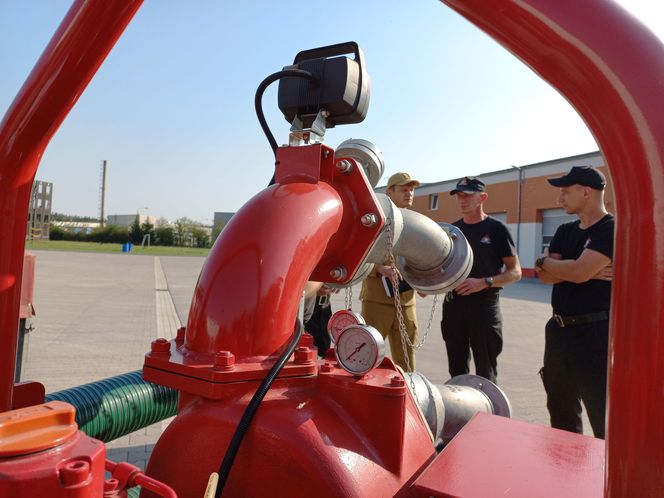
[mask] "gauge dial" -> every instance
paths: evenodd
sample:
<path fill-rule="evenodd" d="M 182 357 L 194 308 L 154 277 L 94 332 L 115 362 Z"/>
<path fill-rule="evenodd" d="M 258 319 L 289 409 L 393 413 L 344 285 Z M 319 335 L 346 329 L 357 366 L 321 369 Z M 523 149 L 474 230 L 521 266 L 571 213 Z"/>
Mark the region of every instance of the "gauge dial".
<path fill-rule="evenodd" d="M 384 340 L 380 333 L 372 326 L 356 324 L 358 325 L 351 325 L 343 329 L 339 335 L 335 350 L 336 357 L 340 365 L 348 372 L 355 375 L 364 375 L 378 366 L 382 361 L 385 355 L 385 345 Z"/>
<path fill-rule="evenodd" d="M 358 313 L 348 310 L 339 310 L 333 314 L 331 318 L 329 319 L 327 328 L 333 344 L 336 344 L 338 338 L 342 330 L 347 327 L 353 325 L 363 325 L 366 323 L 363 317 Z"/>

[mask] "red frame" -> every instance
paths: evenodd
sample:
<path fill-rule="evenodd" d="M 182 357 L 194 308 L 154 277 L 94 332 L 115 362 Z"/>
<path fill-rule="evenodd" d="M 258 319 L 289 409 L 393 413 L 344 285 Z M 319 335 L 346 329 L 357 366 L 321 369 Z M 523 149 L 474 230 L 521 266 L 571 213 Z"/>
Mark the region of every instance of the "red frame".
<path fill-rule="evenodd" d="M 660 82 L 664 79 L 664 46 L 657 38 L 612 1 L 599 0 L 443 0 L 506 47 L 564 95 L 586 121 L 602 149 L 614 181 L 619 214 L 615 260 L 616 273 L 611 321 L 611 344 L 609 378 L 606 492 L 607 496 L 652 496 L 664 489 L 661 461 L 664 433 L 660 428 L 664 407 L 664 361 L 660 361 L 664 350 L 664 307 L 658 298 L 664 289 L 664 237 L 659 200 L 664 192 L 664 101 Z M 49 141 L 141 4 L 141 0 L 76 0 L 0 125 L 0 331 L 4 343 L 0 351 L 0 411 L 11 409 L 21 277 L 29 193 L 41 155 Z"/>

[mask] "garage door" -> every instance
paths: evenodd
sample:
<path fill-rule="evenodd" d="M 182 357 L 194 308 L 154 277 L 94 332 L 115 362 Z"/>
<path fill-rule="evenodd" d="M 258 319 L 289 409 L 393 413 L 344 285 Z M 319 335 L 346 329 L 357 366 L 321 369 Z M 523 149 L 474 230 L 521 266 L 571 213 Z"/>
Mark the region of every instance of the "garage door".
<path fill-rule="evenodd" d="M 554 235 L 557 228 L 562 224 L 567 222 L 576 220 L 577 216 L 568 214 L 561 208 L 556 208 L 558 209 L 541 210 L 542 219 L 542 223 L 541 227 L 542 231 L 542 250 L 548 247 Z"/>

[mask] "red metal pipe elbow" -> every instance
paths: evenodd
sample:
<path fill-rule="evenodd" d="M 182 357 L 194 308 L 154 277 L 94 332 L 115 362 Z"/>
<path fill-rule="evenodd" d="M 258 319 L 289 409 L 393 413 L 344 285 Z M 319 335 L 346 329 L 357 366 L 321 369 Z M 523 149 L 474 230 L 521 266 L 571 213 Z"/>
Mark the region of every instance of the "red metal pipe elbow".
<path fill-rule="evenodd" d="M 338 193 L 327 182 L 313 183 L 291 183 L 275 185 L 259 193 L 242 208 L 225 228 L 207 259 L 195 290 L 188 321 L 185 347 L 191 353 L 213 354 L 219 351 L 231 351 L 239 361 L 254 357 L 274 355 L 283 347 L 292 333 L 303 288 L 323 254 L 330 239 L 340 227 L 343 211 L 342 202 Z"/>

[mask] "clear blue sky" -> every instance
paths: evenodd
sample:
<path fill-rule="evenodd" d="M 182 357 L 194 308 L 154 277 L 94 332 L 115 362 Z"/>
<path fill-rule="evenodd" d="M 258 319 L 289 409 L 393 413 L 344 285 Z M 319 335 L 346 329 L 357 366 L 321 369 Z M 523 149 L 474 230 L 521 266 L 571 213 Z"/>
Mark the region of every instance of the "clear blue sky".
<path fill-rule="evenodd" d="M 366 121 L 359 125 L 341 126 L 327 132 L 326 142 L 333 146 L 350 137 L 369 139 L 385 152 L 386 175 L 406 169 L 422 182 L 433 182 L 593 151 L 598 148 L 581 119 L 565 100 L 514 57 L 450 9 L 435 0 L 330 1 L 319 5 L 261 0 L 244 2 L 147 0 L 51 142 L 37 171 L 37 179 L 54 182 L 53 210 L 70 214 L 97 216 L 101 159 L 109 163 L 106 212 L 112 214 L 143 212 L 172 219 L 184 216 L 209 223 L 214 211 L 235 211 L 266 185 L 272 173 L 272 153 L 254 115 L 253 102 L 256 87 L 264 77 L 288 65 L 300 50 L 354 39 L 364 49 L 372 84 L 371 103 Z M 0 113 L 4 114 L 71 3 L 63 0 L 3 0 L 0 6 Z M 664 9 L 660 0 L 622 0 L 623 4 L 648 21 L 660 37 L 664 37 Z M 286 143 L 289 126 L 276 107 L 276 83 L 265 93 L 264 108 L 278 143 Z"/>

